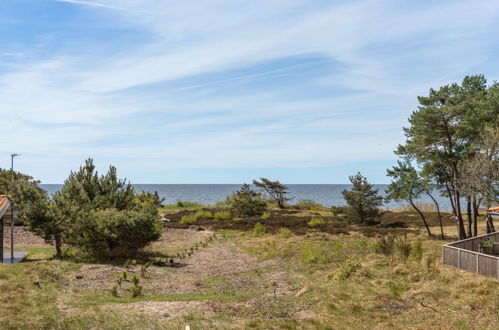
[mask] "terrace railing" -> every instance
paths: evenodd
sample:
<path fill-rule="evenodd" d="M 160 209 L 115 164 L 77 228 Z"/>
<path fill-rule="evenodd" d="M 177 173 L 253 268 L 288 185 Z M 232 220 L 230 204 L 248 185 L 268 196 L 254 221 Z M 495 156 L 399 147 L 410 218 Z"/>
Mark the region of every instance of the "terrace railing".
<path fill-rule="evenodd" d="M 499 232 L 498 232 L 488 234 L 447 244 L 443 246 L 443 264 L 448 266 L 494 278 L 499 279 L 499 257 L 495 255 L 484 254 L 480 252 L 480 241 L 494 237 L 495 237 L 496 242 L 499 242 Z"/>

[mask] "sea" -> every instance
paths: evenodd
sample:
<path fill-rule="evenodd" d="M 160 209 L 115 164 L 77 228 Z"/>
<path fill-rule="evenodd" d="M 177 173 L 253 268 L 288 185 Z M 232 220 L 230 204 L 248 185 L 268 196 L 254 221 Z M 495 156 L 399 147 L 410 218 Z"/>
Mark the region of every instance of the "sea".
<path fill-rule="evenodd" d="M 161 198 L 165 198 L 164 204 L 172 204 L 179 200 L 186 201 L 191 201 L 207 205 L 214 204 L 219 201 L 223 201 L 234 192 L 240 188 L 242 184 L 133 184 L 134 188 L 138 191 L 143 191 L 152 192 L 157 191 Z M 351 189 L 351 185 L 347 184 L 288 184 L 288 197 L 292 199 L 289 203 L 293 204 L 305 199 L 314 201 L 328 207 L 346 205 L 341 192 L 346 189 Z M 451 206 L 448 198 L 440 196 L 438 192 L 434 192 L 433 196 L 437 199 L 441 210 L 451 211 Z M 384 203 L 383 209 L 396 209 L 408 204 L 404 201 L 391 201 Z M 63 186 L 60 184 L 43 184 L 40 186 L 51 195 L 59 190 Z M 384 196 L 388 185 L 382 184 L 376 184 L 373 186 L 379 190 L 380 195 Z M 417 200 L 418 203 L 433 204 L 432 200 L 427 196 L 423 196 Z"/>

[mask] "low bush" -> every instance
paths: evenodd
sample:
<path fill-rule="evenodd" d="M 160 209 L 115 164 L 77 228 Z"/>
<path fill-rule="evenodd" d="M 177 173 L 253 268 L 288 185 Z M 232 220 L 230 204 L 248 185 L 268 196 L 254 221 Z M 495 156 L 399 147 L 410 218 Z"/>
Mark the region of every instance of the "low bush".
<path fill-rule="evenodd" d="M 179 222 L 181 224 L 191 224 L 195 223 L 197 219 L 195 215 L 194 214 L 190 214 L 188 215 L 182 216 Z"/>
<path fill-rule="evenodd" d="M 412 249 L 412 245 L 410 241 L 408 241 L 406 236 L 404 236 L 404 239 L 397 237 L 395 241 L 395 247 L 400 257 L 406 262 L 411 254 Z"/>
<path fill-rule="evenodd" d="M 312 227 L 324 224 L 325 223 L 323 219 L 323 218 L 318 217 L 314 217 L 309 221 L 307 222 L 308 226 Z"/>
<path fill-rule="evenodd" d="M 77 248 L 85 254 L 99 259 L 120 258 L 129 256 L 133 256 L 150 242 L 159 238 L 161 234 L 161 226 L 155 213 L 144 209 L 136 211 L 132 210 L 119 211 L 114 209 L 92 211 L 73 219 L 73 224 L 67 234 L 67 240 L 68 244 Z"/>
<path fill-rule="evenodd" d="M 352 259 L 349 259 L 336 270 L 329 276 L 331 277 L 338 280 L 346 280 L 358 270 L 361 268 L 361 264 L 357 261 Z"/>
<path fill-rule="evenodd" d="M 412 252 L 414 259 L 418 261 L 422 260 L 423 256 L 423 249 L 422 242 L 421 240 L 417 240 L 414 244 Z"/>
<path fill-rule="evenodd" d="M 262 216 L 261 217 L 262 220 L 266 220 L 271 218 L 271 214 L 268 212 L 264 212 Z"/>
<path fill-rule="evenodd" d="M 387 256 L 392 255 L 394 251 L 395 247 L 395 237 L 391 235 L 387 235 L 389 236 L 381 236 L 377 238 L 374 247 L 375 252 Z"/>
<path fill-rule="evenodd" d="M 201 210 L 199 211 L 197 211 L 194 216 L 195 216 L 196 219 L 203 218 L 207 219 L 211 219 L 213 218 L 213 214 L 209 211 Z"/>
<path fill-rule="evenodd" d="M 255 225 L 253 230 L 254 234 L 258 235 L 263 234 L 266 232 L 266 229 L 264 225 L 258 222 Z"/>
<path fill-rule="evenodd" d="M 214 219 L 217 220 L 228 220 L 232 217 L 231 216 L 230 212 L 226 211 L 219 211 L 221 212 L 216 212 L 214 215 Z"/>
<path fill-rule="evenodd" d="M 331 206 L 330 210 L 333 216 L 337 216 L 346 214 L 348 207 L 346 206 Z"/>
<path fill-rule="evenodd" d="M 303 199 L 299 201 L 295 204 L 295 205 L 301 209 L 308 210 L 314 209 L 323 208 L 323 205 L 314 201 L 310 199 Z"/>

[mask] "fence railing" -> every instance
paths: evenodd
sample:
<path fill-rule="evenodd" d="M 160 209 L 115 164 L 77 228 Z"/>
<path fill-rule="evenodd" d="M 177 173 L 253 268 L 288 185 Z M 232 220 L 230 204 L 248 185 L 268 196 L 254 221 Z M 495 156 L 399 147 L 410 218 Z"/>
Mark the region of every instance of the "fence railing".
<path fill-rule="evenodd" d="M 471 272 L 499 279 L 499 257 L 494 255 L 485 254 L 480 252 L 480 241 L 492 237 L 494 237 L 497 242 L 499 242 L 499 232 L 487 234 L 455 242 L 444 245 L 442 251 L 443 255 L 442 259 L 444 265 Z"/>

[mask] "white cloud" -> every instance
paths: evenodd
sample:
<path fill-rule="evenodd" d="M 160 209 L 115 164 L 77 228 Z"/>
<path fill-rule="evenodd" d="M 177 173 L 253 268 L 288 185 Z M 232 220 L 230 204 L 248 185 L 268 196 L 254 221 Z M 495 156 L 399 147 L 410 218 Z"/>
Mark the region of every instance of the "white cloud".
<path fill-rule="evenodd" d="M 392 150 L 402 138 L 401 127 L 415 104 L 415 96 L 432 87 L 454 80 L 485 62 L 495 46 L 499 3 L 487 1 L 449 1 L 430 4 L 402 4 L 392 1 L 356 1 L 334 4 L 294 0 L 252 1 L 212 1 L 101 0 L 54 0 L 66 6 L 81 6 L 105 20 L 108 25 L 143 33 L 144 39 L 137 43 L 119 44 L 121 40 L 108 40 L 119 45 L 117 52 L 108 48 L 78 53 L 78 49 L 60 49 L 47 58 L 35 60 L 16 51 L 14 57 L 6 50 L 0 57 L 9 57 L 5 70 L 0 73 L 0 108 L 5 142 L 0 150 L 6 153 L 14 149 L 39 159 L 44 155 L 66 155 L 65 166 L 88 155 L 111 160 L 123 159 L 138 164 L 137 158 L 152 159 L 166 167 L 236 167 L 255 166 L 280 167 L 326 166 L 354 161 L 393 159 Z M 335 70 L 319 73 L 303 82 L 303 90 L 323 90 L 317 97 L 299 96 L 285 84 L 276 89 L 264 88 L 244 91 L 244 86 L 305 69 L 291 63 L 287 67 L 225 77 L 222 73 L 277 59 L 311 54 L 328 59 Z M 354 91 L 341 96 L 327 96 L 327 88 Z M 57 182 L 66 175 L 54 172 L 49 179 Z M 236 95 L 222 93 L 222 89 L 239 91 Z M 177 81 L 198 76 L 194 83 Z M 102 43 L 99 34 L 94 34 L 95 42 Z M 220 74 L 221 78 L 211 79 L 209 74 Z M 163 89 L 153 84 L 168 83 Z"/>

